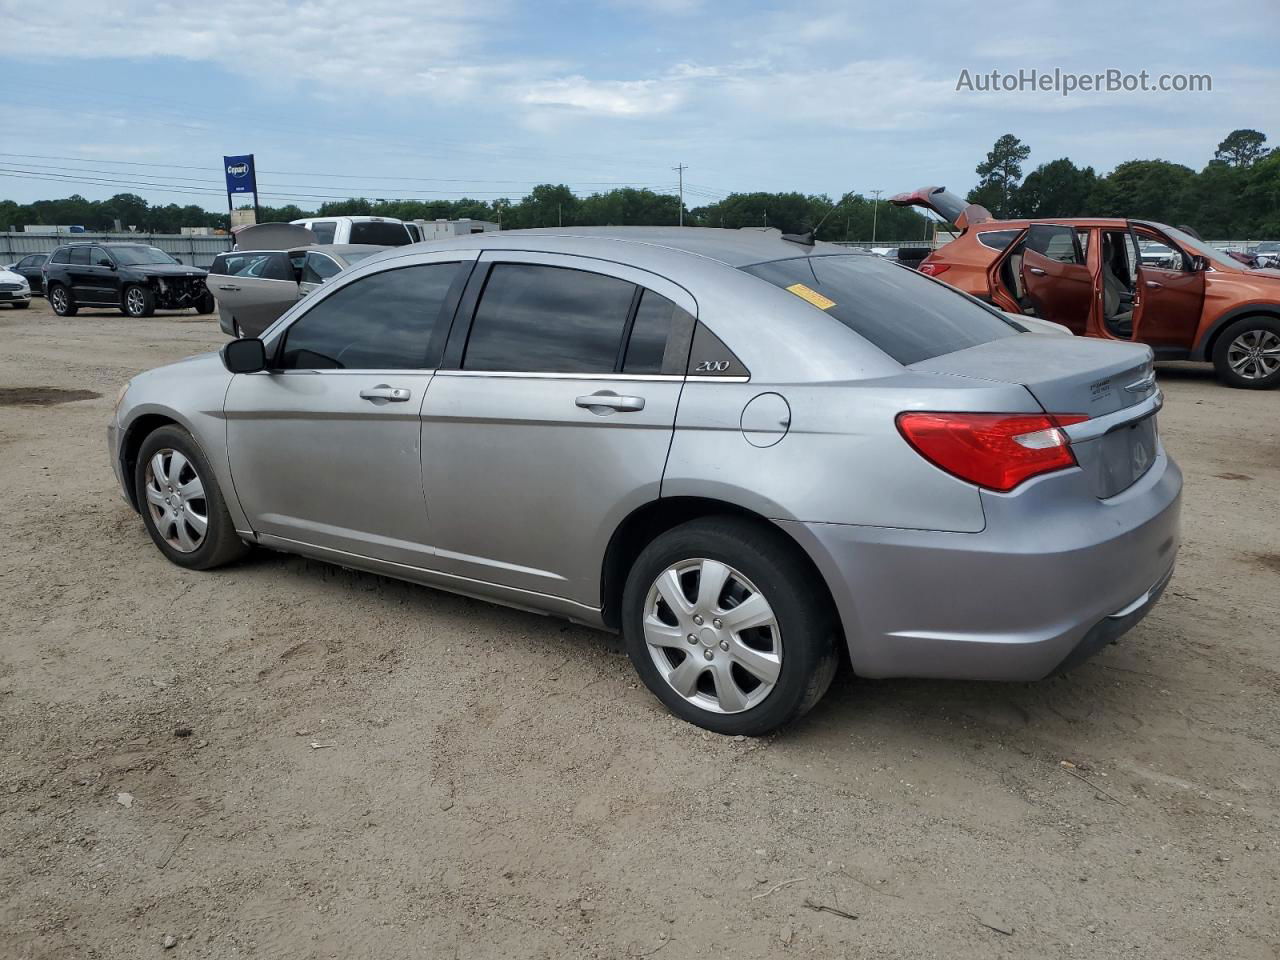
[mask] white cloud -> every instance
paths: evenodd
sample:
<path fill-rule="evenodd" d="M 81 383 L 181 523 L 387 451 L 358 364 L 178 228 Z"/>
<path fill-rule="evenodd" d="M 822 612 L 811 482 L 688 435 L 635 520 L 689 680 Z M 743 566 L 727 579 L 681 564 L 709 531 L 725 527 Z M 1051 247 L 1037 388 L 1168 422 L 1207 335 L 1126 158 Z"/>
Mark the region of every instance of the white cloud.
<path fill-rule="evenodd" d="M 562 107 L 575 109 L 594 114 L 622 117 L 666 113 L 681 103 L 683 96 L 673 80 L 591 81 L 579 74 L 533 84 L 518 96 L 520 102 L 536 107 Z"/>

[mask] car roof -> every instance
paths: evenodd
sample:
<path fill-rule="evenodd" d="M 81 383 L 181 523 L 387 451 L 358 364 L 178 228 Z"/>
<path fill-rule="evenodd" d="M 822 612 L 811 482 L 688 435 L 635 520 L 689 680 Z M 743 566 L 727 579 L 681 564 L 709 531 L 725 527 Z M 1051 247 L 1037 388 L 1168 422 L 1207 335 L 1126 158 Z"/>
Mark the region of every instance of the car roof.
<path fill-rule="evenodd" d="M 258 254 L 263 253 L 286 253 L 290 254 L 312 252 L 318 252 L 342 256 L 349 253 L 359 253 L 366 252 L 370 254 L 396 248 L 389 247 L 385 245 L 365 244 L 312 244 L 292 247 L 285 249 L 272 248 L 250 249 L 239 249 L 221 252 L 216 255 L 221 257 Z"/>
<path fill-rule="evenodd" d="M 825 242 L 808 244 L 785 240 L 779 230 L 772 228 L 750 228 L 736 229 L 679 227 L 604 226 L 600 227 L 543 228 L 479 233 L 414 244 L 411 248 L 448 249 L 529 249 L 531 240 L 538 247 L 551 249 L 560 245 L 554 241 L 589 241 L 593 244 L 635 244 L 663 251 L 689 255 L 735 267 L 741 267 L 757 263 L 810 256 L 855 255 L 874 256 L 864 251 Z"/>

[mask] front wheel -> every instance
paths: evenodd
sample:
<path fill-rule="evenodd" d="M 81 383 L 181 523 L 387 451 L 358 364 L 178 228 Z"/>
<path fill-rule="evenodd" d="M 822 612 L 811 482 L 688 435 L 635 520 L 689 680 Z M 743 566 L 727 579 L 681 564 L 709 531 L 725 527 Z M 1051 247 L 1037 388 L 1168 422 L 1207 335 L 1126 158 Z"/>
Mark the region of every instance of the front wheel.
<path fill-rule="evenodd" d="M 1280 386 L 1280 319 L 1260 316 L 1242 319 L 1229 327 L 1222 333 L 1214 347 L 1213 362 L 1219 379 L 1231 386 L 1249 389 L 1263 389 Z"/>
<path fill-rule="evenodd" d="M 213 313 L 216 308 L 216 302 L 213 296 L 206 290 L 196 301 L 195 308 L 198 315 L 205 315 Z"/>
<path fill-rule="evenodd" d="M 754 736 L 767 733 L 807 713 L 827 689 L 836 671 L 835 622 L 830 601 L 803 554 L 785 535 L 765 524 L 733 517 L 712 517 L 688 522 L 658 537 L 643 550 L 629 574 L 622 602 L 622 627 L 628 655 L 647 686 L 673 713 L 695 724 L 721 734 Z"/>
<path fill-rule="evenodd" d="M 78 309 L 78 305 L 68 289 L 60 283 L 49 286 L 48 299 L 56 315 L 64 317 L 76 316 Z"/>
<path fill-rule="evenodd" d="M 187 568 L 204 570 L 231 563 L 249 550 L 236 533 L 208 461 L 190 434 L 178 426 L 164 426 L 149 434 L 141 445 L 135 471 L 135 488 L 146 528 L 158 548 L 171 562 Z"/>
<path fill-rule="evenodd" d="M 152 290 L 144 286 L 135 284 L 127 287 L 123 294 L 121 310 L 129 317 L 137 319 L 153 316 L 155 309 L 155 296 Z"/>

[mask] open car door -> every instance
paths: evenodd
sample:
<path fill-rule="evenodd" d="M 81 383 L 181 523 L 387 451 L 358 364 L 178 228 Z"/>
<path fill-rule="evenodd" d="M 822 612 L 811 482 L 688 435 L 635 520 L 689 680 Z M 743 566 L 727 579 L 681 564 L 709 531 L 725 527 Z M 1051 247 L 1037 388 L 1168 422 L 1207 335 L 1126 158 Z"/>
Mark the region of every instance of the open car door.
<path fill-rule="evenodd" d="M 1033 306 L 1038 317 L 1066 326 L 1076 335 L 1085 335 L 1094 296 L 1094 281 L 1088 269 L 1075 228 L 1069 225 L 1036 223 L 1029 228 L 1023 247 L 1020 270 L 1025 299 Z"/>
<path fill-rule="evenodd" d="M 1194 346 L 1195 334 L 1199 327 L 1205 292 L 1204 272 L 1193 250 L 1186 250 L 1140 226 L 1130 226 L 1135 241 L 1156 240 L 1169 245 L 1174 254 L 1167 266 L 1137 264 L 1137 295 L 1134 306 L 1133 339 L 1156 348 L 1189 349 Z"/>
<path fill-rule="evenodd" d="M 914 191 L 897 195 L 890 198 L 889 202 L 897 206 L 919 206 L 933 211 L 945 220 L 953 224 L 962 232 L 969 226 L 995 219 L 988 209 L 978 204 L 969 203 L 943 186 L 927 186 Z"/>

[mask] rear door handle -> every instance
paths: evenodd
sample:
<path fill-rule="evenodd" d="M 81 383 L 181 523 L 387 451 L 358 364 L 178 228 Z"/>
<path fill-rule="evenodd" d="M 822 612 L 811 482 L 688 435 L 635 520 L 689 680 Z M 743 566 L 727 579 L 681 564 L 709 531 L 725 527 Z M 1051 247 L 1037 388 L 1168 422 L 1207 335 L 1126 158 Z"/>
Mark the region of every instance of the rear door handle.
<path fill-rule="evenodd" d="M 580 396 L 576 398 L 575 402 L 577 406 L 601 413 L 608 411 L 595 409 L 606 408 L 618 411 L 638 411 L 643 409 L 645 405 L 645 398 L 634 396 L 620 396 L 611 392 L 601 392 L 596 394 Z"/>
<path fill-rule="evenodd" d="M 1152 280 L 1148 280 L 1144 282 L 1148 288 L 1157 289 L 1164 287 L 1162 283 Z"/>
<path fill-rule="evenodd" d="M 372 401 L 405 402 L 410 399 L 411 393 L 409 389 L 400 387 L 394 387 L 384 384 L 380 384 L 374 387 L 362 389 L 359 394 L 360 398 Z"/>
<path fill-rule="evenodd" d="M 226 291 L 237 292 L 241 290 L 240 286 L 230 285 L 220 285 L 216 288 L 222 291 Z"/>
<path fill-rule="evenodd" d="M 1041 268 L 1032 266 L 1028 268 L 1029 272 L 1033 274 L 1038 276 L 1042 276 L 1046 275 L 1046 271 Z"/>

